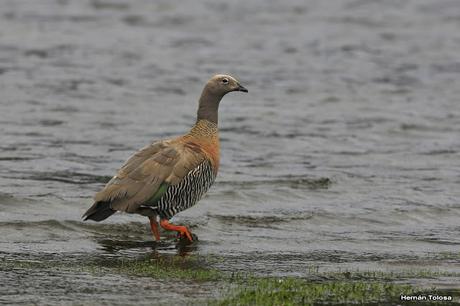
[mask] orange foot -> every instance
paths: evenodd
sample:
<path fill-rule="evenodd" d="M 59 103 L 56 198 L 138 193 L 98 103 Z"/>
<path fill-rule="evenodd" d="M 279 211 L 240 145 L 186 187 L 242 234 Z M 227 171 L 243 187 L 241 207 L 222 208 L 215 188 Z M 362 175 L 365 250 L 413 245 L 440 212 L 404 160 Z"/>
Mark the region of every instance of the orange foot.
<path fill-rule="evenodd" d="M 184 236 L 188 238 L 191 243 L 193 240 L 192 236 L 189 230 L 184 226 L 179 226 L 168 223 L 170 222 L 166 219 L 161 219 L 160 222 L 161 227 L 165 229 L 165 230 L 176 231 L 177 231 L 179 235 L 183 237 Z"/>
<path fill-rule="evenodd" d="M 155 217 L 149 217 L 151 230 L 153 235 L 158 242 L 160 240 L 160 236 L 158 228 L 158 224 Z"/>

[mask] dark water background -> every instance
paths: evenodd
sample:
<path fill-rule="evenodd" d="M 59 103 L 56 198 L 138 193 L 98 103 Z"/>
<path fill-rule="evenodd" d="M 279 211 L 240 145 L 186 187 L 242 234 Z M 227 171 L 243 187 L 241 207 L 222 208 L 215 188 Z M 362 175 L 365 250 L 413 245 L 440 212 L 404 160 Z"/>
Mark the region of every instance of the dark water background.
<path fill-rule="evenodd" d="M 215 73 L 235 74 L 250 93 L 225 96 L 220 109 L 221 147 L 221 169 L 215 186 L 197 206 L 174 217 L 175 222 L 189 224 L 201 240 L 190 250 L 191 254 L 223 257 L 213 266 L 225 271 L 249 271 L 266 275 L 303 275 L 313 266 L 323 271 L 352 270 L 402 271 L 421 268 L 436 271 L 460 272 L 460 2 L 447 0 L 377 1 L 236 1 L 221 3 L 214 1 L 65 1 L 0 1 L 0 254 L 2 261 L 19 260 L 72 262 L 88 258 L 135 257 L 148 253 L 173 254 L 179 252 L 172 241 L 155 246 L 148 230 L 146 217 L 117 215 L 99 224 L 79 220 L 94 195 L 134 151 L 152 141 L 184 133 L 194 122 L 198 96 L 205 81 Z M 177 300 L 212 295 L 213 286 L 177 288 L 170 284 L 114 275 L 96 276 L 86 273 L 37 271 L 33 273 L 17 270 L 2 271 L 1 302 L 63 304 L 78 300 L 86 304 L 96 296 L 113 304 L 145 303 L 173 297 Z M 423 282 L 423 286 L 458 287 L 459 278 L 438 278 Z M 54 283 L 62 284 L 62 292 L 55 289 Z M 136 300 L 132 295 L 132 288 L 138 288 Z"/>

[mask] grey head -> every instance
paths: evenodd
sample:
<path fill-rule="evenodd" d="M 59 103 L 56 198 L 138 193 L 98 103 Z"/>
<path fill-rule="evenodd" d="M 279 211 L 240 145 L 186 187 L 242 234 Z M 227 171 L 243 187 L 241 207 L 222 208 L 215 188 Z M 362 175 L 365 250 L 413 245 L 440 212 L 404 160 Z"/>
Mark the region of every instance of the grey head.
<path fill-rule="evenodd" d="M 233 77 L 229 75 L 224 75 L 220 74 L 212 77 L 206 84 L 203 90 L 200 98 L 197 116 L 197 120 L 207 120 L 213 122 L 217 124 L 218 120 L 218 110 L 219 104 L 223 96 L 230 92 L 236 91 L 247 92 L 249 91 L 244 87 Z"/>

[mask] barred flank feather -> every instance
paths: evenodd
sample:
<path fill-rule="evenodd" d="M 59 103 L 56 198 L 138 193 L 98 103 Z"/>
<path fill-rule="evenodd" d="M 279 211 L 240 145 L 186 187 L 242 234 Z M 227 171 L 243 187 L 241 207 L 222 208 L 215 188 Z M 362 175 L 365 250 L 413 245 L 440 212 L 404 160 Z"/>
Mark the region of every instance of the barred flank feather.
<path fill-rule="evenodd" d="M 179 184 L 169 186 L 164 195 L 159 200 L 157 203 L 157 210 L 161 218 L 169 219 L 176 214 L 192 206 L 203 196 L 213 183 L 216 177 L 213 171 L 212 166 L 210 161 L 206 160 L 187 174 Z"/>

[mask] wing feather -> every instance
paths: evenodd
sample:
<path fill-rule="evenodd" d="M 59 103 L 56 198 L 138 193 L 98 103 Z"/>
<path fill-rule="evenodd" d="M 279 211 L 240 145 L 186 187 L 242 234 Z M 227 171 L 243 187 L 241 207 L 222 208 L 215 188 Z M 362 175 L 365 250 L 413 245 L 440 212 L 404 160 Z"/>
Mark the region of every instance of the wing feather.
<path fill-rule="evenodd" d="M 97 202 L 111 202 L 111 209 L 129 212 L 136 212 L 140 205 L 145 203 L 154 196 L 159 189 L 163 182 L 172 185 L 178 184 L 185 176 L 190 171 L 197 166 L 205 159 L 205 155 L 195 148 L 192 150 L 179 141 L 164 141 L 155 143 L 142 149 L 133 155 L 119 170 L 116 175 L 107 184 L 102 190 L 95 195 L 94 200 Z"/>

